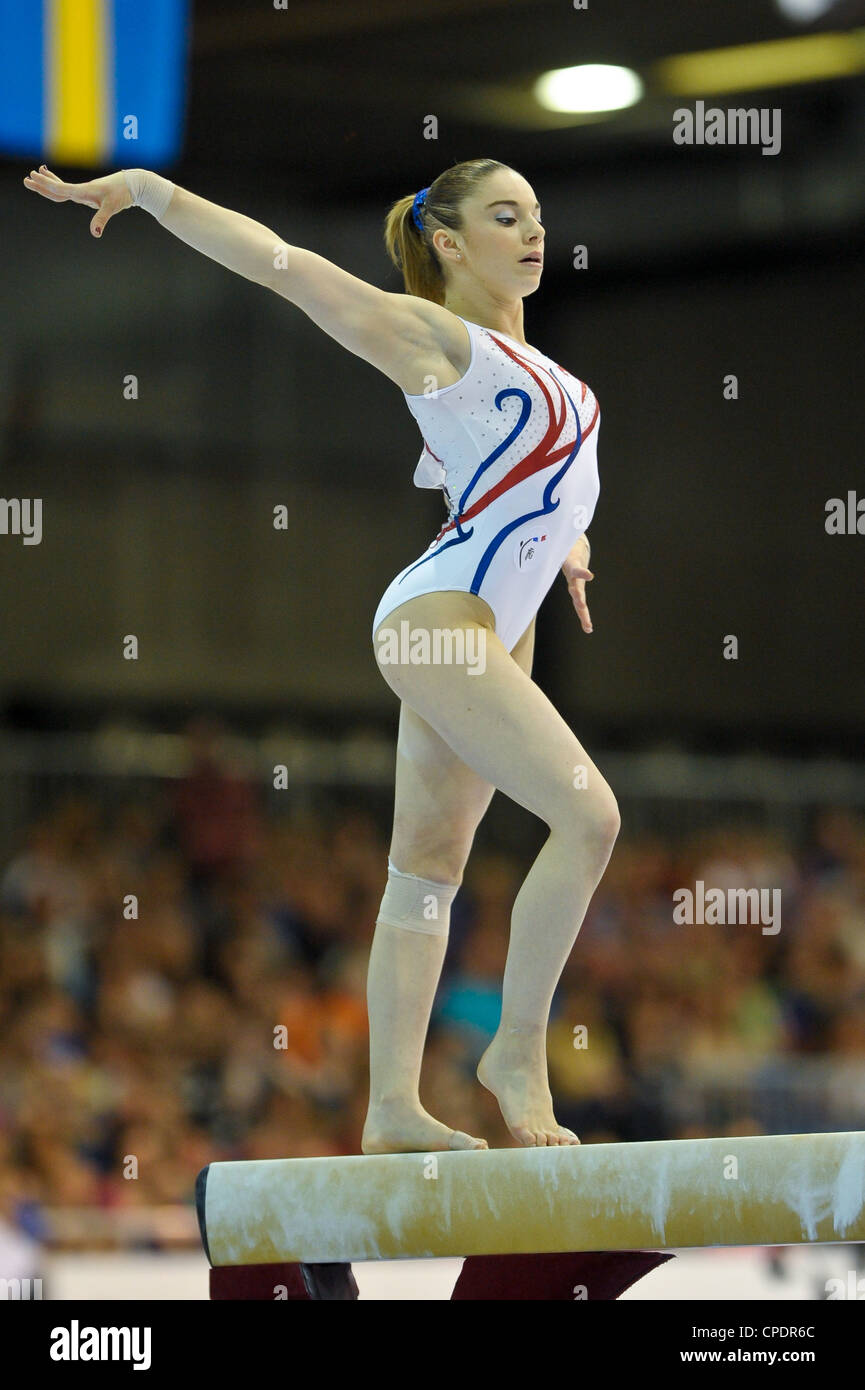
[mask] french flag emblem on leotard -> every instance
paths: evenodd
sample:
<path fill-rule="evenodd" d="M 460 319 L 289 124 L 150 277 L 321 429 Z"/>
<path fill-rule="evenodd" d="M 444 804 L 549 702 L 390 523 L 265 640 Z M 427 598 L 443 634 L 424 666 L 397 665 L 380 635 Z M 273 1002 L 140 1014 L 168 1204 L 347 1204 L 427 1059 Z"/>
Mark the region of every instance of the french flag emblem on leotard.
<path fill-rule="evenodd" d="M 541 544 L 547 540 L 546 532 L 519 540 L 514 550 L 514 562 L 517 569 L 522 571 L 537 563 L 541 553 Z"/>

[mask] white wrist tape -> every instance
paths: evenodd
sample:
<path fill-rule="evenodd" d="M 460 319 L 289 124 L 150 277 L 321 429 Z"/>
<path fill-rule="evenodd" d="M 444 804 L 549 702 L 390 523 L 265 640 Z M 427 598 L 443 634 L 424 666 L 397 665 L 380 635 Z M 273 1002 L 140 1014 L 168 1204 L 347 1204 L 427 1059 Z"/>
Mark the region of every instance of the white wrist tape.
<path fill-rule="evenodd" d="M 388 857 L 388 882 L 379 911 L 377 920 L 392 926 L 430 935 L 447 936 L 449 932 L 451 904 L 459 886 L 440 883 L 398 871 Z"/>
<path fill-rule="evenodd" d="M 134 205 L 141 207 L 161 222 L 175 189 L 175 184 L 154 172 L 142 169 L 123 169 L 123 173 L 132 196 Z"/>

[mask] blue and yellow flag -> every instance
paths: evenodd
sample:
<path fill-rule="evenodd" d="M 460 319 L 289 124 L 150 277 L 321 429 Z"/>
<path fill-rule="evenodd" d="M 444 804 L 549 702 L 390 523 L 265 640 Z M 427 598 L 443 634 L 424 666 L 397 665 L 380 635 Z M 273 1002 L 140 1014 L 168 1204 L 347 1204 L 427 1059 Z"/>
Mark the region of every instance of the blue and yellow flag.
<path fill-rule="evenodd" d="M 181 147 L 189 22 L 189 0 L 0 0 L 0 153 L 71 165 L 93 166 L 152 167 L 176 160 Z"/>

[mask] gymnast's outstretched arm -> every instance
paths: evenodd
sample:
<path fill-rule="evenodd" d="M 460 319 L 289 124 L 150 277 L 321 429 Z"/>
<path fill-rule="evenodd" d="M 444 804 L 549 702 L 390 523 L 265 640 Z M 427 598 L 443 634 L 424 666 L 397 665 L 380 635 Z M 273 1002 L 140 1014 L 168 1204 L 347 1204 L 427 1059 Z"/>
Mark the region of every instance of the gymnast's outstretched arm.
<path fill-rule="evenodd" d="M 371 363 L 408 392 L 418 390 L 418 378 L 452 372 L 453 344 L 458 350 L 466 329 L 445 308 L 415 296 L 384 291 L 346 271 L 314 252 L 286 242 L 270 229 L 255 220 L 203 198 L 153 172 L 139 169 L 119 171 L 86 183 L 65 183 L 43 165 L 24 179 L 25 186 L 54 202 L 74 201 L 96 209 L 90 225 L 93 236 L 101 236 L 109 219 L 117 213 L 137 205 L 152 213 L 164 228 L 198 251 L 244 277 L 277 292 L 298 307 L 340 344 Z"/>

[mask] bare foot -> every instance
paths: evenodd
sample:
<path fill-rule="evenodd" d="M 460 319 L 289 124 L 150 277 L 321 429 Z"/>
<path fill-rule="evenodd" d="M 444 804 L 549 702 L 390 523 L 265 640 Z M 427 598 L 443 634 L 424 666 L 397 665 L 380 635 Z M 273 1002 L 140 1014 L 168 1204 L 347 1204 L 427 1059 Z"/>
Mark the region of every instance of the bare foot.
<path fill-rule="evenodd" d="M 476 1138 L 462 1131 L 452 1130 L 429 1115 L 421 1106 L 402 1103 L 383 1103 L 369 1108 L 362 1136 L 361 1149 L 363 1154 L 411 1152 L 425 1152 L 489 1148 L 486 1140 Z"/>
<path fill-rule="evenodd" d="M 496 1096 L 509 1131 L 520 1144 L 527 1146 L 575 1145 L 581 1142 L 572 1131 L 556 1124 L 547 1076 L 545 1029 L 532 1029 L 498 1031 L 478 1063 L 477 1074 L 482 1084 Z"/>

